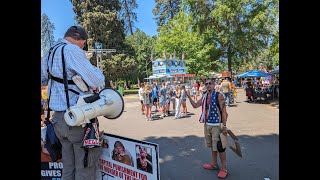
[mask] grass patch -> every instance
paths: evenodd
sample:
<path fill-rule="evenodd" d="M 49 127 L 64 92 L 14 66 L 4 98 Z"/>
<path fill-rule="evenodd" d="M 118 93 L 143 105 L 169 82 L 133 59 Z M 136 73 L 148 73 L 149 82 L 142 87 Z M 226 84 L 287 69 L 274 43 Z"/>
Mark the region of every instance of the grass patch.
<path fill-rule="evenodd" d="M 138 94 L 138 89 L 128 89 L 130 90 L 125 90 L 123 91 L 124 95 L 134 94 Z"/>

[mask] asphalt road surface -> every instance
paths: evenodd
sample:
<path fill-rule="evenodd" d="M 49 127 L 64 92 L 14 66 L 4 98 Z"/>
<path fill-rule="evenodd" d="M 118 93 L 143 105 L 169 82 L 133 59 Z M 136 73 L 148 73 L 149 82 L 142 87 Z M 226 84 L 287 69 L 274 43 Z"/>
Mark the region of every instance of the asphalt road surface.
<path fill-rule="evenodd" d="M 100 130 L 104 130 L 105 132 L 135 139 L 156 143 L 159 145 L 160 176 L 161 180 L 207 180 L 218 179 L 217 175 L 218 171 L 208 170 L 203 169 L 202 165 L 211 161 L 210 149 L 206 147 L 204 143 L 203 124 L 199 123 L 198 119 L 200 115 L 201 108 L 194 109 L 187 99 L 187 106 L 189 114 L 187 117 L 175 120 L 173 115 L 162 119 L 157 118 L 152 121 L 146 121 L 140 110 L 140 103 L 137 95 L 124 96 L 125 106 L 122 116 L 115 120 L 110 120 L 103 117 L 99 117 L 100 125 Z M 238 157 L 230 148 L 227 148 L 227 163 L 228 175 L 226 179 L 231 180 L 264 180 L 268 178 L 271 180 L 279 180 L 279 109 L 268 104 L 250 103 L 245 102 L 245 97 L 243 89 L 238 89 L 237 103 L 233 106 L 227 109 L 229 115 L 227 125 L 240 140 L 242 154 L 242 158 Z M 217 164 L 221 165 L 219 159 Z M 156 108 L 152 106 L 152 111 Z"/>

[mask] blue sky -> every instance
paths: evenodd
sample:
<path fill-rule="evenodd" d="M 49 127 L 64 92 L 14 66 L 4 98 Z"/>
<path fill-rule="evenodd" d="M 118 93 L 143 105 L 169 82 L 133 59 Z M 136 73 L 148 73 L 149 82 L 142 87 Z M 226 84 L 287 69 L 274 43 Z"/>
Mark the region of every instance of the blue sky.
<path fill-rule="evenodd" d="M 56 40 L 59 38 L 63 37 L 64 33 L 68 28 L 76 23 L 75 19 L 75 15 L 72 9 L 72 5 L 70 0 L 41 0 L 41 14 L 46 13 L 50 20 L 55 26 L 54 36 Z M 153 20 L 154 16 L 152 10 L 155 6 L 154 0 L 137 0 L 138 8 L 135 12 L 137 12 L 137 22 L 135 22 L 133 32 L 138 28 L 143 31 L 148 35 L 152 36 L 157 34 L 156 30 L 157 26 L 155 20 Z"/>

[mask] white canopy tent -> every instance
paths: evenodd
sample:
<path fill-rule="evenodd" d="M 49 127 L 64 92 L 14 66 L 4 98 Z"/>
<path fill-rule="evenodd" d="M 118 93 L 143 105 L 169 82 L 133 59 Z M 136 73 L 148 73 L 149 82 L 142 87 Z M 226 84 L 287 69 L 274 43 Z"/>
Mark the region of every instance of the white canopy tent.
<path fill-rule="evenodd" d="M 212 76 L 212 78 L 221 78 L 222 76 L 222 74 L 215 72 L 209 72 L 210 76 Z"/>

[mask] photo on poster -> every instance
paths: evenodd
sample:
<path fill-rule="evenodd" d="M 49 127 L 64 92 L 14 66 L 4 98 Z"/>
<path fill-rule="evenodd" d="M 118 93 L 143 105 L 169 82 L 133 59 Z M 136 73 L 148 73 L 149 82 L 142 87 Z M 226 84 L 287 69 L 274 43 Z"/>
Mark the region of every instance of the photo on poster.
<path fill-rule="evenodd" d="M 160 180 L 159 153 L 159 148 L 157 144 L 150 142 L 133 139 L 112 134 L 104 133 L 103 137 L 104 141 L 104 145 L 103 152 L 100 157 L 98 161 L 98 166 L 96 174 L 98 180 L 102 180 L 106 179 L 111 180 L 118 180 L 129 179 L 134 180 L 138 179 L 145 180 Z M 109 156 L 107 151 L 109 150 Z"/>
<path fill-rule="evenodd" d="M 167 60 L 167 66 L 171 67 L 172 65 L 172 61 L 171 60 Z"/>
<path fill-rule="evenodd" d="M 176 68 L 179 64 L 179 61 L 175 60 L 177 61 L 174 61 L 174 64 Z"/>
<path fill-rule="evenodd" d="M 127 148 L 125 147 L 121 141 L 116 141 L 114 144 L 114 148 L 112 152 L 112 159 L 119 162 L 123 163 L 127 165 L 134 166 L 134 162 L 131 154 Z"/>
<path fill-rule="evenodd" d="M 152 174 L 152 152 L 151 148 L 137 144 L 136 147 L 136 160 L 137 168 L 143 171 L 148 172 Z"/>
<path fill-rule="evenodd" d="M 153 67 L 157 67 L 158 66 L 158 62 L 157 61 L 153 61 L 155 62 L 151 62 L 153 63 Z"/>

